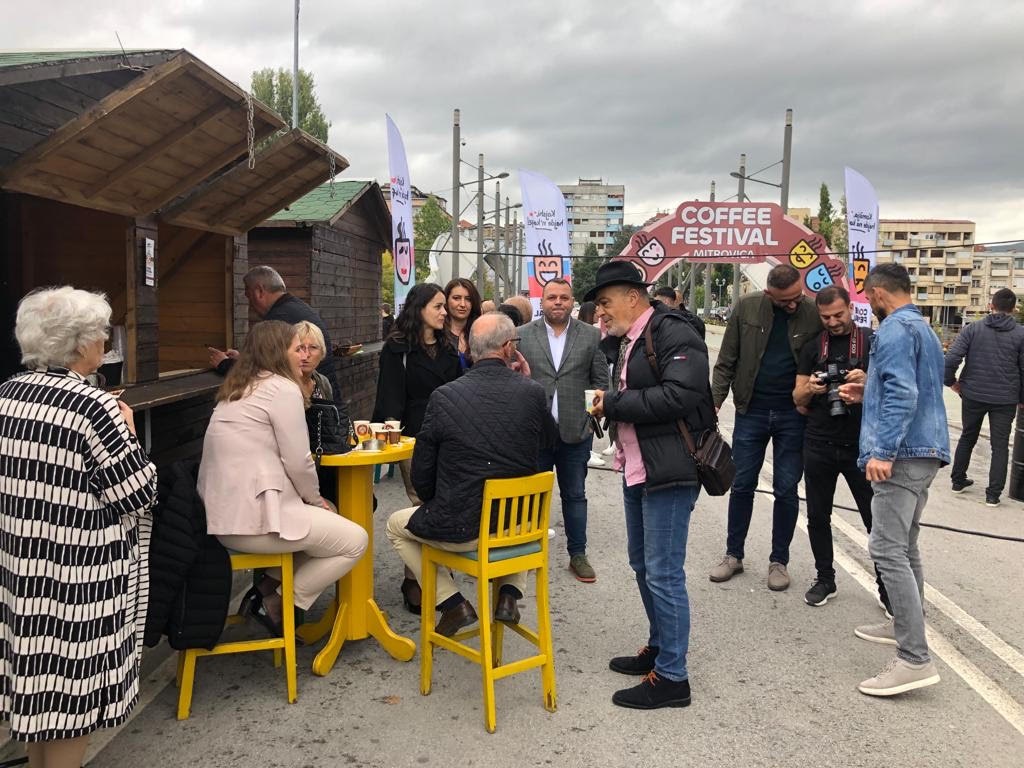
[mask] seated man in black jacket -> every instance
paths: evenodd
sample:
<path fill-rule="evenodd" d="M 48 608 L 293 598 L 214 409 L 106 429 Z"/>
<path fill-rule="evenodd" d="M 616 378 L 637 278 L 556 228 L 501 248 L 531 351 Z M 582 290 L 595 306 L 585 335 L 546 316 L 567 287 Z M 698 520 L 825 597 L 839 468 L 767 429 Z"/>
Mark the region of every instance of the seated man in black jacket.
<path fill-rule="evenodd" d="M 687 427 L 696 444 L 704 430 L 716 424 L 709 382 L 708 350 L 697 332 L 679 312 L 649 301 L 641 272 L 627 261 L 613 261 L 598 268 L 595 288 L 586 294 L 585 300 L 597 299 L 610 335 L 600 344 L 614 368 L 609 392 L 598 392 L 593 413 L 606 416 L 616 428 L 616 468 L 622 469 L 628 557 L 634 571 L 650 629 L 646 646 L 635 656 L 615 657 L 609 667 L 621 674 L 646 676 L 639 685 L 615 692 L 612 700 L 615 705 L 640 709 L 688 706 L 691 698 L 686 662 L 691 617 L 683 569 L 690 517 L 700 490 L 697 469 L 679 429 Z"/>
<path fill-rule="evenodd" d="M 475 365 L 458 379 L 436 389 L 430 397 L 412 460 L 412 482 L 423 505 L 394 512 L 387 523 L 387 536 L 407 566 L 421 583 L 422 561 L 421 541 L 454 552 L 473 551 L 477 547 L 484 482 L 488 479 L 525 476 L 537 473 L 539 448 L 551 444 L 556 433 L 543 387 L 530 379 L 526 361 L 517 350 L 514 325 L 506 315 L 493 311 L 478 318 L 471 329 L 470 350 Z M 442 613 L 435 631 L 447 637 L 478 620 L 473 607 L 458 590 L 448 569 L 437 569 L 437 608 Z M 494 620 L 517 624 L 520 616 L 517 604 L 526 586 L 526 573 L 502 578 Z"/>

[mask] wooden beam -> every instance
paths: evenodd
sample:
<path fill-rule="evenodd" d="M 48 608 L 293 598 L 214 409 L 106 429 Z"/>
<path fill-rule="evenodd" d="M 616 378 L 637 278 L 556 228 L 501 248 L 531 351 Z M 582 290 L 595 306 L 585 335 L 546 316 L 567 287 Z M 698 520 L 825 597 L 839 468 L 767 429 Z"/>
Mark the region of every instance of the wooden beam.
<path fill-rule="evenodd" d="M 170 274 L 171 270 L 176 270 L 199 245 L 204 236 L 210 236 L 210 233 L 200 230 L 181 228 L 171 237 L 161 242 L 157 256 L 157 285 Z M 110 301 L 112 309 L 112 318 L 116 320 L 125 314 L 127 309 L 127 289 L 113 296 Z"/>
<path fill-rule="evenodd" d="M 319 158 L 310 158 L 308 155 L 292 163 L 283 170 L 274 174 L 275 181 L 268 185 L 263 183 L 249 195 L 234 199 L 211 212 L 207 213 L 204 218 L 215 221 L 234 218 L 227 213 L 234 209 L 244 208 L 252 199 L 272 193 L 279 188 L 292 182 L 293 177 L 298 173 L 306 169 L 311 163 L 316 162 Z M 296 198 L 291 198 L 279 207 L 283 207 Z"/>
<path fill-rule="evenodd" d="M 80 115 L 54 131 L 49 138 L 22 154 L 14 164 L 0 173 L 0 184 L 4 185 L 24 173 L 45 158 L 81 136 L 83 132 L 101 120 L 117 113 L 129 105 L 147 89 L 157 83 L 167 84 L 186 72 L 186 64 L 192 59 L 189 54 L 183 53 L 166 62 L 153 68 L 125 87 L 112 93 Z"/>
<path fill-rule="evenodd" d="M 239 223 L 240 231 L 246 232 L 260 223 L 285 205 L 298 199 L 314 189 L 321 184 L 329 173 L 325 168 L 324 174 L 317 174 L 308 182 L 292 190 L 290 196 L 283 201 L 279 201 L 272 205 L 268 206 Z"/>
<path fill-rule="evenodd" d="M 221 118 L 236 108 L 236 104 L 219 102 L 204 111 L 191 120 L 182 124 L 117 168 L 110 172 L 104 180 L 85 190 L 84 195 L 87 199 L 91 199 L 159 155 L 165 152 L 208 123 Z"/>
<path fill-rule="evenodd" d="M 125 54 L 119 52 L 110 54 L 78 59 L 63 60 L 0 70 L 0 86 L 47 80 L 51 80 L 110 72 L 121 71 L 125 60 Z M 164 49 L 145 52 L 127 52 L 128 61 L 134 66 L 147 67 L 155 66 L 182 52 L 181 50 Z"/>

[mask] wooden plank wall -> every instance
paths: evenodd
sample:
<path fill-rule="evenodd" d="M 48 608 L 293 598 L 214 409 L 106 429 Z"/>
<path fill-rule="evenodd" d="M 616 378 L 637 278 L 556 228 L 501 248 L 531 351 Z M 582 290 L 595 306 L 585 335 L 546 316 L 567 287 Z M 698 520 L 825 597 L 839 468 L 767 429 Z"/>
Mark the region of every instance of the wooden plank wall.
<path fill-rule="evenodd" d="M 223 349 L 227 341 L 225 309 L 225 249 L 232 238 L 222 235 L 213 235 L 202 240 L 178 266 L 172 273 L 163 278 L 159 287 L 161 324 L 160 333 L 159 365 L 161 373 L 189 369 L 208 367 L 207 345 Z M 161 234 L 170 229 L 169 225 L 161 225 Z"/>
<path fill-rule="evenodd" d="M 179 460 L 193 458 L 198 459 L 201 455 L 204 436 L 215 404 L 213 392 L 154 408 L 150 417 L 152 432 L 150 458 L 159 468 Z"/>
<path fill-rule="evenodd" d="M 159 249 L 157 220 L 153 215 L 130 220 L 125 230 L 126 258 L 128 263 L 122 262 L 122 267 L 127 274 L 126 303 L 127 359 L 125 365 L 124 382 L 130 384 L 157 381 L 159 373 L 159 343 L 160 337 L 157 286 L 147 286 L 145 282 L 146 259 L 144 240 L 149 239 L 155 240 L 157 261 Z"/>

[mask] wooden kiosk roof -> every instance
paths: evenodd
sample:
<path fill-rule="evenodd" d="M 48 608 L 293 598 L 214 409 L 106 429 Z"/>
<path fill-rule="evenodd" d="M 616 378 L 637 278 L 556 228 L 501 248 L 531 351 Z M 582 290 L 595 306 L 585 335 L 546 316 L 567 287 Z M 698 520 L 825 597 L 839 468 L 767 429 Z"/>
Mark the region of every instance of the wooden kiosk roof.
<path fill-rule="evenodd" d="M 300 130 L 292 130 L 277 138 L 258 155 L 253 168 L 249 168 L 247 163 L 241 163 L 175 204 L 162 214 L 162 219 L 171 224 L 233 235 L 240 234 L 259 224 L 286 205 L 314 189 L 331 176 L 333 158 L 333 172 L 337 173 L 348 167 L 348 161 L 314 138 Z"/>

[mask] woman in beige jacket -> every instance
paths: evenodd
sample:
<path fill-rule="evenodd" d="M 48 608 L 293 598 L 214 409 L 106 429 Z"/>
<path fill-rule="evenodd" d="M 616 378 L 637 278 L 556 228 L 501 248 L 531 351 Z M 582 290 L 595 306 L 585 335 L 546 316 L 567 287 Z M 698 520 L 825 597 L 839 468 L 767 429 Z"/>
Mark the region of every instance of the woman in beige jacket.
<path fill-rule="evenodd" d="M 296 607 L 307 610 L 325 588 L 339 579 L 353 567 L 367 546 L 367 534 L 360 526 L 338 515 L 320 495 L 316 470 L 310 452 L 304 412 L 304 397 L 300 387 L 302 358 L 308 354 L 291 325 L 280 321 L 263 321 L 253 326 L 237 360 L 217 394 L 217 403 L 205 436 L 197 488 L 206 508 L 208 533 L 215 535 L 229 549 L 252 553 L 295 552 L 294 599 Z M 279 634 L 281 617 L 280 574 L 268 571 L 262 582 L 247 594 L 244 608 L 272 632 Z"/>

